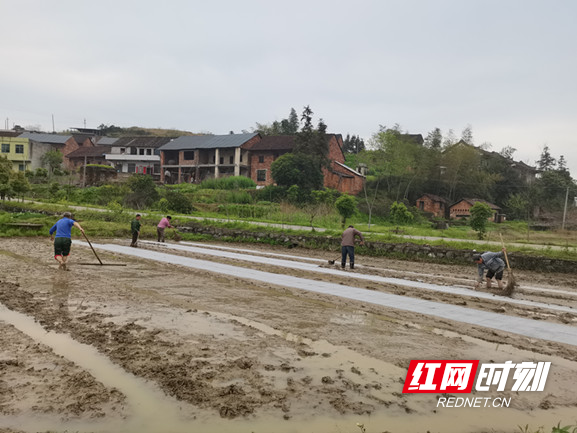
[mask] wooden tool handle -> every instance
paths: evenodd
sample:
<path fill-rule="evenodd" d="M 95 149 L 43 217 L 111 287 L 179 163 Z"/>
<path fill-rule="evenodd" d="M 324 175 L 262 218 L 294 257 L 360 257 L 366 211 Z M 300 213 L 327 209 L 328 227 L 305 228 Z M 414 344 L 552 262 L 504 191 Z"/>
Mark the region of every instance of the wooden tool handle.
<path fill-rule="evenodd" d="M 88 243 L 93 252 L 100 264 L 100 265 L 104 265 L 103 264 L 96 252 L 91 243 L 85 234 L 83 230 L 82 232 L 84 236 L 84 237 Z"/>
<path fill-rule="evenodd" d="M 505 249 L 504 253 L 505 261 L 506 259 L 507 269 L 509 270 L 511 269 L 509 263 L 507 253 L 505 247 L 505 246 L 502 235 L 503 234 L 499 233 L 501 240 L 503 249 Z"/>

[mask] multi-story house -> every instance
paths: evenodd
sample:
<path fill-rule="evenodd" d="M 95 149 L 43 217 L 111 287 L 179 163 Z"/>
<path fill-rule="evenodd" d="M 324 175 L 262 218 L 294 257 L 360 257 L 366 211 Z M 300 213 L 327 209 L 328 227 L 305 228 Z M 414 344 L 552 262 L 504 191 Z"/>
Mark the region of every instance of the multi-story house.
<path fill-rule="evenodd" d="M 159 148 L 168 143 L 173 139 L 166 137 L 121 137 L 108 144 L 110 145 L 110 150 L 105 156 L 106 162 L 116 167 L 118 173 L 134 173 L 149 174 L 155 177 L 161 177 L 160 161 L 161 161 Z M 107 138 L 103 137 L 98 143 L 99 145 L 104 143 Z"/>
<path fill-rule="evenodd" d="M 175 139 L 160 148 L 161 180 L 166 183 L 178 183 L 200 181 L 207 178 L 218 178 L 223 176 L 240 175 L 250 177 L 249 148 L 255 143 L 262 139 L 258 133 L 244 134 L 212 135 L 182 136 Z"/>
<path fill-rule="evenodd" d="M 40 153 L 37 147 L 33 153 L 29 140 L 15 136 L 18 135 L 10 132 L 0 132 L 0 157 L 5 157 L 12 162 L 14 171 L 21 171 L 32 170 L 41 166 L 39 158 L 35 158 L 33 163 L 33 154 Z"/>
<path fill-rule="evenodd" d="M 161 170 L 161 180 L 166 183 L 198 182 L 204 179 L 235 175 L 250 177 L 260 188 L 274 183 L 271 173 L 271 164 L 279 157 L 293 150 L 295 136 L 261 136 L 257 133 L 251 134 L 234 134 L 215 136 L 182 136 L 168 143 L 160 148 Z M 344 164 L 345 159 L 342 149 L 342 137 L 338 134 L 327 134 L 329 153 L 330 167 L 323 170 L 325 186 L 346 193 L 356 194 L 361 191 L 364 183 L 364 176 Z"/>

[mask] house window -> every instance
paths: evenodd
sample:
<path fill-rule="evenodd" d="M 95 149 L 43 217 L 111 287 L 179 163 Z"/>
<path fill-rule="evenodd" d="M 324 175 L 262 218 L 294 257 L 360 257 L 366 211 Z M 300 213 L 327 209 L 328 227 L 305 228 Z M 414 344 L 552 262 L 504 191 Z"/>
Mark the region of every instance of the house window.
<path fill-rule="evenodd" d="M 146 155 L 152 155 L 152 149 L 146 149 Z"/>
<path fill-rule="evenodd" d="M 257 181 L 260 182 L 265 182 L 266 180 L 266 174 L 267 170 L 257 170 Z"/>
<path fill-rule="evenodd" d="M 120 153 L 123 154 L 126 152 L 126 148 L 120 148 Z"/>
<path fill-rule="evenodd" d="M 420 210 L 424 210 L 425 202 L 423 201 L 419 201 L 419 208 Z"/>
<path fill-rule="evenodd" d="M 145 153 L 145 149 L 139 149 L 139 155 L 144 155 Z"/>
<path fill-rule="evenodd" d="M 128 166 L 128 173 L 135 173 L 136 171 L 136 165 L 133 163 L 129 163 Z"/>
<path fill-rule="evenodd" d="M 8 143 L 2 143 L 1 148 L 1 152 L 4 153 L 10 153 L 10 144 Z"/>
<path fill-rule="evenodd" d="M 20 144 L 16 144 L 15 147 L 15 153 L 18 154 L 23 154 L 24 152 L 24 145 Z"/>
<path fill-rule="evenodd" d="M 184 151 L 183 154 L 183 159 L 186 160 L 194 160 L 195 156 L 194 151 Z"/>
<path fill-rule="evenodd" d="M 25 168 L 26 170 L 25 164 L 19 164 L 19 171 L 25 171 Z"/>
<path fill-rule="evenodd" d="M 258 162 L 260 163 L 264 163 L 264 155 L 260 155 L 258 158 Z"/>
<path fill-rule="evenodd" d="M 240 152 L 240 162 L 243 162 L 243 154 L 244 153 Z"/>
<path fill-rule="evenodd" d="M 219 164 L 222 164 L 220 165 L 224 164 L 224 157 L 220 157 L 219 160 Z"/>
<path fill-rule="evenodd" d="M 234 162 L 234 156 L 230 156 L 229 159 L 229 164 L 233 164 Z"/>

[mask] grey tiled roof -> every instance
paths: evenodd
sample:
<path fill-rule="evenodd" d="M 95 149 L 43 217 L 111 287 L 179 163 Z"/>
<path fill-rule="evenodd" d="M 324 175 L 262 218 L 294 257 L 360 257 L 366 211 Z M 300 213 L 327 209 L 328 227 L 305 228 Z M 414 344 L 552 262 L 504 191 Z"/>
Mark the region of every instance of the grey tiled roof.
<path fill-rule="evenodd" d="M 39 142 L 43 143 L 64 144 L 73 136 L 71 135 L 64 135 L 43 133 L 23 132 L 18 138 L 25 138 Z"/>
<path fill-rule="evenodd" d="M 258 133 L 251 133 L 249 134 L 238 134 L 216 135 L 190 136 L 181 136 L 166 144 L 159 148 L 161 151 L 172 150 L 185 150 L 202 149 L 225 148 L 234 148 L 239 147 L 254 137 L 258 135 Z"/>
<path fill-rule="evenodd" d="M 114 143 L 118 140 L 118 138 L 103 136 L 99 136 L 101 137 L 96 137 L 96 143 L 99 145 L 110 145 Z"/>
<path fill-rule="evenodd" d="M 152 148 L 156 149 L 170 142 L 171 138 L 167 137 L 145 136 L 130 136 L 126 137 L 122 137 L 118 138 L 115 142 L 105 144 L 112 144 L 116 147 L 135 147 Z M 101 144 L 100 140 L 98 143 Z"/>

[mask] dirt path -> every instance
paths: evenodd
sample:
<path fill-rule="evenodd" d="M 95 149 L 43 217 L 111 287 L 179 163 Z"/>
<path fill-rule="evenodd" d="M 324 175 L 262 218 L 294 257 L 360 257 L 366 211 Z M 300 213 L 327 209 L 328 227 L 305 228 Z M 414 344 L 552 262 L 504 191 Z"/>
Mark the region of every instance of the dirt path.
<path fill-rule="evenodd" d="M 103 252 L 99 254 L 105 263 L 127 263 L 126 267 L 77 266 L 78 262 L 95 262 L 91 250 L 75 245 L 68 272 L 58 271 L 51 256 L 51 244 L 45 239 L 0 239 L 0 302 L 10 310 L 31 317 L 45 329 L 71 336 L 63 352 L 43 335 L 34 335 L 23 316 L 13 316 L 0 309 L 0 431 L 159 431 L 240 431 L 293 432 L 308 431 L 319 433 L 358 431 L 357 422 L 364 423 L 367 432 L 452 432 L 515 431 L 518 424 L 575 423 L 577 372 L 577 346 L 532 339 L 356 301 L 294 289 L 274 283 L 260 283 L 250 279 L 250 269 L 268 271 L 458 305 L 485 311 L 577 326 L 577 315 L 540 308 L 514 305 L 499 297 L 490 300 L 360 281 L 352 281 L 346 274 L 329 276 L 216 257 L 209 260 L 247 268 L 246 279 Z M 472 409 L 437 409 L 435 394 L 401 394 L 410 359 L 478 359 L 482 362 L 552 361 L 546 391 L 520 394 L 507 391 L 486 395 L 512 398 L 508 408 Z M 474 267 L 428 265 L 371 258 L 359 258 L 359 273 L 465 286 L 474 278 Z M 572 276 L 518 272 L 517 280 L 531 283 L 521 287 L 514 297 L 570 307 L 577 306 L 577 286 Z M 325 252 L 242 246 L 261 252 L 325 259 Z M 94 366 L 94 356 L 84 355 L 71 361 L 66 351 L 86 353 L 77 343 L 92 345 L 110 365 Z M 163 408 L 161 416 L 140 409 L 146 401 Z M 115 368 L 122 373 L 112 386 L 107 381 Z M 192 257 L 196 254 L 172 252 Z"/>

